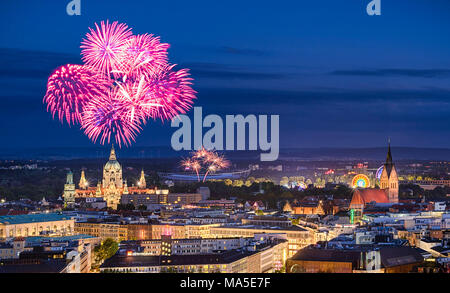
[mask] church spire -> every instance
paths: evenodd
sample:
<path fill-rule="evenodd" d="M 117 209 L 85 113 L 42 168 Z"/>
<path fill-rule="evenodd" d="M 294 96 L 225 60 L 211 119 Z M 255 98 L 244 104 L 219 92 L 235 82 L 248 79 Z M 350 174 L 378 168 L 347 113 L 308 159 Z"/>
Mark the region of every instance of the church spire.
<path fill-rule="evenodd" d="M 390 139 L 389 137 L 388 144 L 388 151 L 386 159 L 386 165 L 392 165 L 393 163 L 391 151 L 390 140 Z"/>
<path fill-rule="evenodd" d="M 109 159 L 110 161 L 114 161 L 117 160 L 116 153 L 115 154 L 114 144 L 112 144 L 112 146 Z"/>
<path fill-rule="evenodd" d="M 79 188 L 82 189 L 87 189 L 88 185 L 88 182 L 85 177 L 85 173 L 82 169 L 81 176 L 79 184 Z"/>
<path fill-rule="evenodd" d="M 70 171 L 67 173 L 66 184 L 73 184 L 73 175 L 72 171 Z"/>
<path fill-rule="evenodd" d="M 138 187 L 143 189 L 146 188 L 146 183 L 144 170 L 142 169 L 140 178 L 138 182 Z"/>

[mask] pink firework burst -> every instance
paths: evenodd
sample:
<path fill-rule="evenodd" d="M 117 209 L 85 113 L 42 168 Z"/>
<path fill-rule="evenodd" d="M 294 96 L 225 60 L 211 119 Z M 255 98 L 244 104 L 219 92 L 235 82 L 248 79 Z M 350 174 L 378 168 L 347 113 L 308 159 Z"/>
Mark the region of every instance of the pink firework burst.
<path fill-rule="evenodd" d="M 49 77 L 48 82 L 46 95 L 44 97 L 44 101 L 47 105 L 47 111 L 51 112 L 53 117 L 57 114 L 60 121 L 63 122 L 65 119 L 69 125 L 79 123 L 81 119 L 81 114 L 84 106 L 89 100 L 95 96 L 101 96 L 105 95 L 110 84 L 109 80 L 97 73 L 89 67 L 85 66 L 68 64 L 60 67 Z"/>
<path fill-rule="evenodd" d="M 167 64 L 168 59 L 167 55 L 167 51 L 170 45 L 166 43 L 161 43 L 159 37 L 155 37 L 150 34 L 133 36 L 127 40 L 122 49 L 120 57 L 120 71 L 129 78 L 133 78 L 135 79 L 142 75 L 149 75 L 154 74 L 158 71 L 162 70 Z"/>
<path fill-rule="evenodd" d="M 183 114 L 191 108 L 196 93 L 191 86 L 191 79 L 187 68 L 174 72 L 174 65 L 169 65 L 167 52 L 169 44 L 159 42 L 161 38 L 148 34 L 133 36 L 131 30 L 127 25 L 116 22 L 102 21 L 89 30 L 81 44 L 83 65 L 66 65 L 57 69 L 48 80 L 48 89 L 43 101 L 47 104 L 47 110 L 62 121 L 66 120 L 70 124 L 80 123 L 86 135 L 95 142 L 99 140 L 101 144 L 114 140 L 119 146 L 123 144 L 129 146 L 149 119 L 170 119 L 179 114 Z M 194 164 L 194 170 L 199 170 L 198 166 Z"/>
<path fill-rule="evenodd" d="M 186 113 L 192 106 L 194 98 L 196 100 L 196 91 L 192 89 L 191 84 L 192 78 L 190 78 L 189 69 L 182 69 L 178 71 L 171 71 L 175 65 L 166 66 L 166 67 L 157 74 L 154 74 L 149 81 L 150 89 L 148 93 L 149 97 L 156 103 L 160 105 L 160 107 L 156 108 L 157 113 L 154 115 L 162 120 L 169 120 L 178 115 Z"/>
<path fill-rule="evenodd" d="M 100 143 L 102 144 L 111 142 L 111 138 L 114 137 L 115 142 L 121 147 L 122 143 L 127 146 L 130 145 L 142 128 L 140 120 L 136 119 L 131 120 L 127 112 L 128 110 L 123 100 L 118 93 L 118 89 L 114 88 L 108 96 L 99 96 L 89 102 L 85 107 L 82 118 L 82 127 L 86 135 L 95 142 L 100 138 Z"/>
<path fill-rule="evenodd" d="M 87 64 L 92 66 L 105 74 L 110 75 L 111 71 L 116 70 L 120 70 L 120 57 L 125 44 L 132 35 L 131 28 L 130 30 L 126 24 L 120 24 L 116 21 L 111 24 L 107 20 L 106 24 L 102 21 L 99 27 L 97 23 L 95 23 L 96 30 L 89 28 L 90 32 L 86 34 L 86 39 L 83 39 L 81 47 L 82 49 L 82 60 Z"/>
<path fill-rule="evenodd" d="M 122 101 L 124 106 L 126 110 L 126 114 L 131 121 L 137 120 L 146 123 L 147 118 L 156 118 L 154 117 L 156 110 L 160 105 L 146 93 L 149 91 L 149 85 L 146 81 L 143 75 L 139 81 L 134 81 L 129 80 L 124 83 L 117 82 L 118 90 L 117 97 Z"/>

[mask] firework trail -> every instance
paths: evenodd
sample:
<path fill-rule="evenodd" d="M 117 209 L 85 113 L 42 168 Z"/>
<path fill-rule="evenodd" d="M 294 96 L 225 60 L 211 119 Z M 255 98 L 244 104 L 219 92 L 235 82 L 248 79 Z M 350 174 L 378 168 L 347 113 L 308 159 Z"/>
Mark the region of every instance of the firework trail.
<path fill-rule="evenodd" d="M 169 44 L 160 42 L 160 38 L 149 34 L 138 35 L 134 36 L 126 24 L 115 22 L 111 23 L 102 21 L 99 26 L 96 22 L 94 29 L 90 28 L 81 46 L 82 59 L 85 65 L 65 65 L 59 68 L 49 77 L 47 89 L 44 101 L 47 105 L 47 111 L 51 113 L 53 117 L 57 116 L 62 121 L 66 120 L 70 124 L 80 123 L 86 135 L 95 142 L 99 140 L 101 144 L 115 140 L 119 146 L 131 144 L 149 119 L 159 119 L 163 121 L 185 113 L 192 108 L 196 93 L 192 88 L 192 79 L 188 73 L 188 69 L 174 70 L 174 65 L 168 64 L 168 52 Z"/>
<path fill-rule="evenodd" d="M 103 76 L 97 73 L 91 68 L 87 66 L 69 64 L 60 67 L 49 77 L 46 95 L 44 97 L 44 101 L 47 105 L 47 110 L 51 113 L 53 117 L 57 114 L 58 118 L 62 123 L 65 119 L 69 125 L 79 123 L 81 119 L 81 114 L 83 110 L 83 106 L 91 99 L 96 96 L 104 96 L 107 92 L 109 84 L 108 80 L 103 78 Z"/>

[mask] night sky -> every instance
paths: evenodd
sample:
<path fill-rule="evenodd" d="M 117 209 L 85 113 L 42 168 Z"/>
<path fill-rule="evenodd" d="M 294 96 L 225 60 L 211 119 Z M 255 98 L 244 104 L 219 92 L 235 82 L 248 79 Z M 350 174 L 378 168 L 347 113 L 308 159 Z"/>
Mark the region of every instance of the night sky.
<path fill-rule="evenodd" d="M 224 1 L 82 0 L 82 16 L 67 16 L 65 7 L 70 0 L 7 0 L 0 3 L 0 134 L 1 148 L 92 146 L 91 142 L 78 127 L 68 127 L 51 118 L 42 102 L 46 89 L 46 80 L 54 68 L 67 63 L 80 63 L 80 43 L 89 27 L 102 20 L 126 22 L 135 34 L 152 33 L 171 45 L 169 56 L 171 62 L 191 69 L 198 98 L 195 105 L 203 107 L 204 114 L 280 114 L 280 147 L 363 147 L 384 146 L 389 136 L 394 146 L 449 147 L 450 141 L 450 2 L 446 0 L 382 0 L 382 16 L 368 16 L 365 9 L 369 0 Z M 152 122 L 147 126 L 134 144 L 140 146 L 168 146 L 173 131 L 169 123 Z"/>

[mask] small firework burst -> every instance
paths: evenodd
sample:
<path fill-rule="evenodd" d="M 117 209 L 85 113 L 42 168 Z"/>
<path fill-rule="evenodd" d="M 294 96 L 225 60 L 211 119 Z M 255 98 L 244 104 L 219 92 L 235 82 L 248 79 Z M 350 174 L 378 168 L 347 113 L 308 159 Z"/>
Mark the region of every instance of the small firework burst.
<path fill-rule="evenodd" d="M 207 150 L 203 146 L 202 148 L 192 153 L 191 157 L 182 161 L 181 166 L 187 171 L 196 171 L 198 181 L 205 182 L 208 175 L 229 167 L 230 166 L 230 162 L 216 152 Z M 200 172 L 204 172 L 202 179 L 200 179 Z"/>

